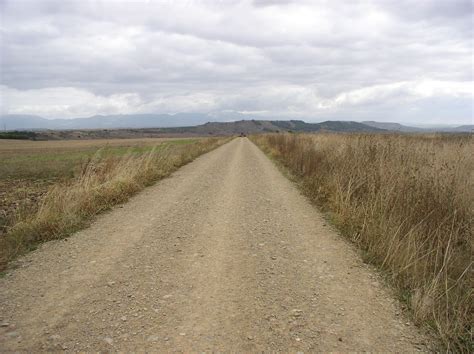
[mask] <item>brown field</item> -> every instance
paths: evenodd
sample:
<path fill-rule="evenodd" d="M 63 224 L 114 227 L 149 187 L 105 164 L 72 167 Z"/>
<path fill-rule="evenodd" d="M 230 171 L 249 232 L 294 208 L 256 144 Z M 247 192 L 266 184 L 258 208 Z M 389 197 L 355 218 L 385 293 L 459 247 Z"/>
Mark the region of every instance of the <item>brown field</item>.
<path fill-rule="evenodd" d="M 89 140 L 77 141 L 34 141 L 0 140 L 0 268 L 6 266 L 7 262 L 42 241 L 63 236 L 80 227 L 100 211 L 125 200 L 133 194 L 152 182 L 169 174 L 180 166 L 223 143 L 225 139 L 171 139 L 167 138 L 151 139 L 138 139 Z"/>
<path fill-rule="evenodd" d="M 410 308 L 416 321 L 427 325 L 437 331 L 449 351 L 470 351 L 472 343 L 473 290 L 472 275 L 474 180 L 474 145 L 470 135 L 380 135 L 358 134 L 348 135 L 326 134 L 308 135 L 274 134 L 253 136 L 253 141 L 279 162 L 301 186 L 304 193 L 325 211 L 341 232 L 362 248 L 366 261 L 378 265 L 399 291 L 400 297 Z"/>
<path fill-rule="evenodd" d="M 129 153 L 139 154 L 145 152 L 162 143 L 166 143 L 175 145 L 193 143 L 198 139 L 145 138 L 140 139 L 108 139 L 86 140 L 41 141 L 19 140 L 12 140 L 0 139 L 0 236 L 10 224 L 24 213 L 28 213 L 37 206 L 40 198 L 49 188 L 52 184 L 72 178 L 82 168 L 82 164 L 86 162 L 100 150 L 103 155 L 110 156 L 119 156 Z"/>
<path fill-rule="evenodd" d="M 67 140 L 36 141 L 30 140 L 0 139 L 0 156 L 9 153 L 18 153 L 24 151 L 29 151 L 29 152 L 38 150 L 47 151 L 53 151 L 58 149 L 67 150 L 98 148 L 105 146 L 125 147 L 142 146 L 154 146 L 162 142 L 182 140 L 194 140 L 199 138 L 134 138 L 130 139 L 113 139 Z"/>

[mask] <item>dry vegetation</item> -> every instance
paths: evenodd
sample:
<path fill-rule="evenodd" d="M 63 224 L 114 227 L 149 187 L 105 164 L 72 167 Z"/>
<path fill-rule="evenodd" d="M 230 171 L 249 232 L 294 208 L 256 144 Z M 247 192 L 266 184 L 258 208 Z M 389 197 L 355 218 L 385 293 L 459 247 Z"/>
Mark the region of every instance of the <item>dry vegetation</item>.
<path fill-rule="evenodd" d="M 400 296 L 409 305 L 416 321 L 432 326 L 437 331 L 448 350 L 461 351 L 472 351 L 472 318 L 473 314 L 472 283 L 472 254 L 473 244 L 472 229 L 474 193 L 472 174 L 474 170 L 473 143 L 469 135 L 367 135 L 363 134 L 345 135 L 328 134 L 308 135 L 271 134 L 252 137 L 253 141 L 286 167 L 292 175 L 300 184 L 304 192 L 326 212 L 343 233 L 363 249 L 366 260 L 381 267 L 399 290 Z"/>
<path fill-rule="evenodd" d="M 20 214 L 31 213 L 37 209 L 41 198 L 53 184 L 66 181 L 79 174 L 85 163 L 101 148 L 101 157 L 116 157 L 131 154 L 139 155 L 152 149 L 163 143 L 177 145 L 194 143 L 197 139 L 143 139 L 126 139 L 67 141 L 36 141 L 14 140 L 0 140 L 0 237 L 12 223 L 18 218 Z"/>
<path fill-rule="evenodd" d="M 49 240 L 63 237 L 84 226 L 97 214 L 118 203 L 126 201 L 130 196 L 159 179 L 166 176 L 198 156 L 224 143 L 227 139 L 211 138 L 213 139 L 192 139 L 172 140 L 152 139 L 108 141 L 106 146 L 99 141 L 89 142 L 32 142 L 12 141 L 8 144 L 4 142 L 0 145 L 0 189 L 1 204 L 0 227 L 5 231 L 0 233 L 0 269 L 5 267 L 9 261 L 40 243 Z"/>

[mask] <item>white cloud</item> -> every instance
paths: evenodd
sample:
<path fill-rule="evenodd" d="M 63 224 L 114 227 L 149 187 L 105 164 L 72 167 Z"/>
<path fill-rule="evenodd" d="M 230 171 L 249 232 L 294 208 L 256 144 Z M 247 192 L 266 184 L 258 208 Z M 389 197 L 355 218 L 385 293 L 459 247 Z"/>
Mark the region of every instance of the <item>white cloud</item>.
<path fill-rule="evenodd" d="M 436 119 L 470 121 L 472 116 L 472 5 L 469 0 L 438 1 L 428 0 L 415 4 L 402 1 L 234 1 L 230 2 L 76 1 L 45 0 L 40 2 L 7 0 L 0 3 L 2 15 L 1 42 L 1 74 L 3 112 L 36 114 L 48 117 L 69 117 L 114 113 L 199 111 L 204 112 L 230 110 L 249 114 L 318 119 L 353 119 L 381 115 L 402 121 L 409 110 L 418 114 L 409 118 L 419 123 L 433 120 L 433 112 L 421 103 L 431 99 L 444 104 L 443 116 Z M 457 117 L 449 115 L 450 104 Z"/>
<path fill-rule="evenodd" d="M 407 81 L 366 87 L 359 89 L 341 93 L 333 99 L 322 101 L 322 108 L 331 108 L 339 106 L 347 106 L 362 105 L 377 102 L 383 103 L 393 99 L 403 103 L 404 102 L 428 98 L 445 97 L 454 97 L 474 98 L 474 87 L 472 82 L 460 82 L 432 80 L 418 80 L 416 81 Z"/>
<path fill-rule="evenodd" d="M 3 113 L 18 114 L 33 114 L 55 118 L 68 118 L 80 116 L 87 116 L 97 114 L 107 114 L 132 113 L 143 104 L 141 99 L 138 94 L 134 93 L 116 94 L 108 96 L 97 96 L 87 91 L 71 87 L 61 87 L 26 90 L 18 90 L 5 87 L 1 87 L 0 91 L 3 99 Z"/>

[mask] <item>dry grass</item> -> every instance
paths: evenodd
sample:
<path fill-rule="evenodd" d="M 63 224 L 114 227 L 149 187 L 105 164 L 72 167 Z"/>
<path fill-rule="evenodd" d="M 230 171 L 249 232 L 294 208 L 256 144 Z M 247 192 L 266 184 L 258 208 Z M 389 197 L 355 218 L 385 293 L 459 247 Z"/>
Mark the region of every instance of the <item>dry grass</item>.
<path fill-rule="evenodd" d="M 472 231 L 474 192 L 473 179 L 474 164 L 473 145 L 470 135 L 343 135 L 329 134 L 307 135 L 273 134 L 253 137 L 253 141 L 289 169 L 301 185 L 305 193 L 327 212 L 342 232 L 362 248 L 368 261 L 381 267 L 400 291 L 400 295 L 410 307 L 417 322 L 427 324 L 435 329 L 448 350 L 457 351 L 472 351 L 472 339 L 473 300 L 472 284 L 472 258 L 473 242 Z"/>
<path fill-rule="evenodd" d="M 117 157 L 133 154 L 138 156 L 151 151 L 164 148 L 170 145 L 183 145 L 195 143 L 198 139 L 194 138 L 171 139 L 165 138 L 143 138 L 141 139 L 116 139 L 44 141 L 12 140 L 0 140 L 0 239 L 18 215 L 35 212 L 39 205 L 39 201 L 53 184 L 67 181 L 80 174 L 84 164 L 92 158 L 100 148 L 102 158 Z"/>
<path fill-rule="evenodd" d="M 7 232 L 0 240 L 0 268 L 5 267 L 10 260 L 32 248 L 41 242 L 64 237 L 84 226 L 92 220 L 94 216 L 116 204 L 124 202 L 132 195 L 161 178 L 167 176 L 181 166 L 191 161 L 198 156 L 213 149 L 229 140 L 214 138 L 195 140 L 189 143 L 168 143 L 142 149 L 128 149 L 119 153 L 111 153 L 106 149 L 100 149 L 86 159 L 76 160 L 74 177 L 60 180 L 52 185 L 47 192 L 40 200 L 38 207 L 33 210 L 18 208 L 10 222 Z"/>
<path fill-rule="evenodd" d="M 192 139 L 145 138 L 141 139 L 115 139 L 44 141 L 12 140 L 0 140 L 0 180 L 11 179 L 17 181 L 22 178 L 31 180 L 67 178 L 72 177 L 76 171 L 76 167 L 84 160 L 94 155 L 98 149 L 103 149 L 103 155 L 123 155 L 132 152 L 138 154 L 149 151 L 159 145 L 170 144 L 174 145 L 189 144 L 196 142 L 196 138 Z"/>

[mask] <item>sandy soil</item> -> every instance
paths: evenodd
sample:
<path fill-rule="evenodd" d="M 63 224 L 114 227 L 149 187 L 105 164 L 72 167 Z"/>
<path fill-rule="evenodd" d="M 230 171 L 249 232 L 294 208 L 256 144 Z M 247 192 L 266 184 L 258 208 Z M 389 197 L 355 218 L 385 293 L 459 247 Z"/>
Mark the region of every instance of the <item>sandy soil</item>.
<path fill-rule="evenodd" d="M 63 241 L 49 242 L 20 260 L 19 267 L 0 280 L 0 351 L 19 350 L 91 350 L 232 351 L 405 351 L 427 350 L 426 339 L 402 313 L 397 303 L 375 273 L 360 260 L 358 253 L 331 228 L 317 211 L 258 149 L 247 138 L 238 138 L 182 168 L 171 177 L 147 189 L 126 204 L 103 215 L 90 227 Z"/>

